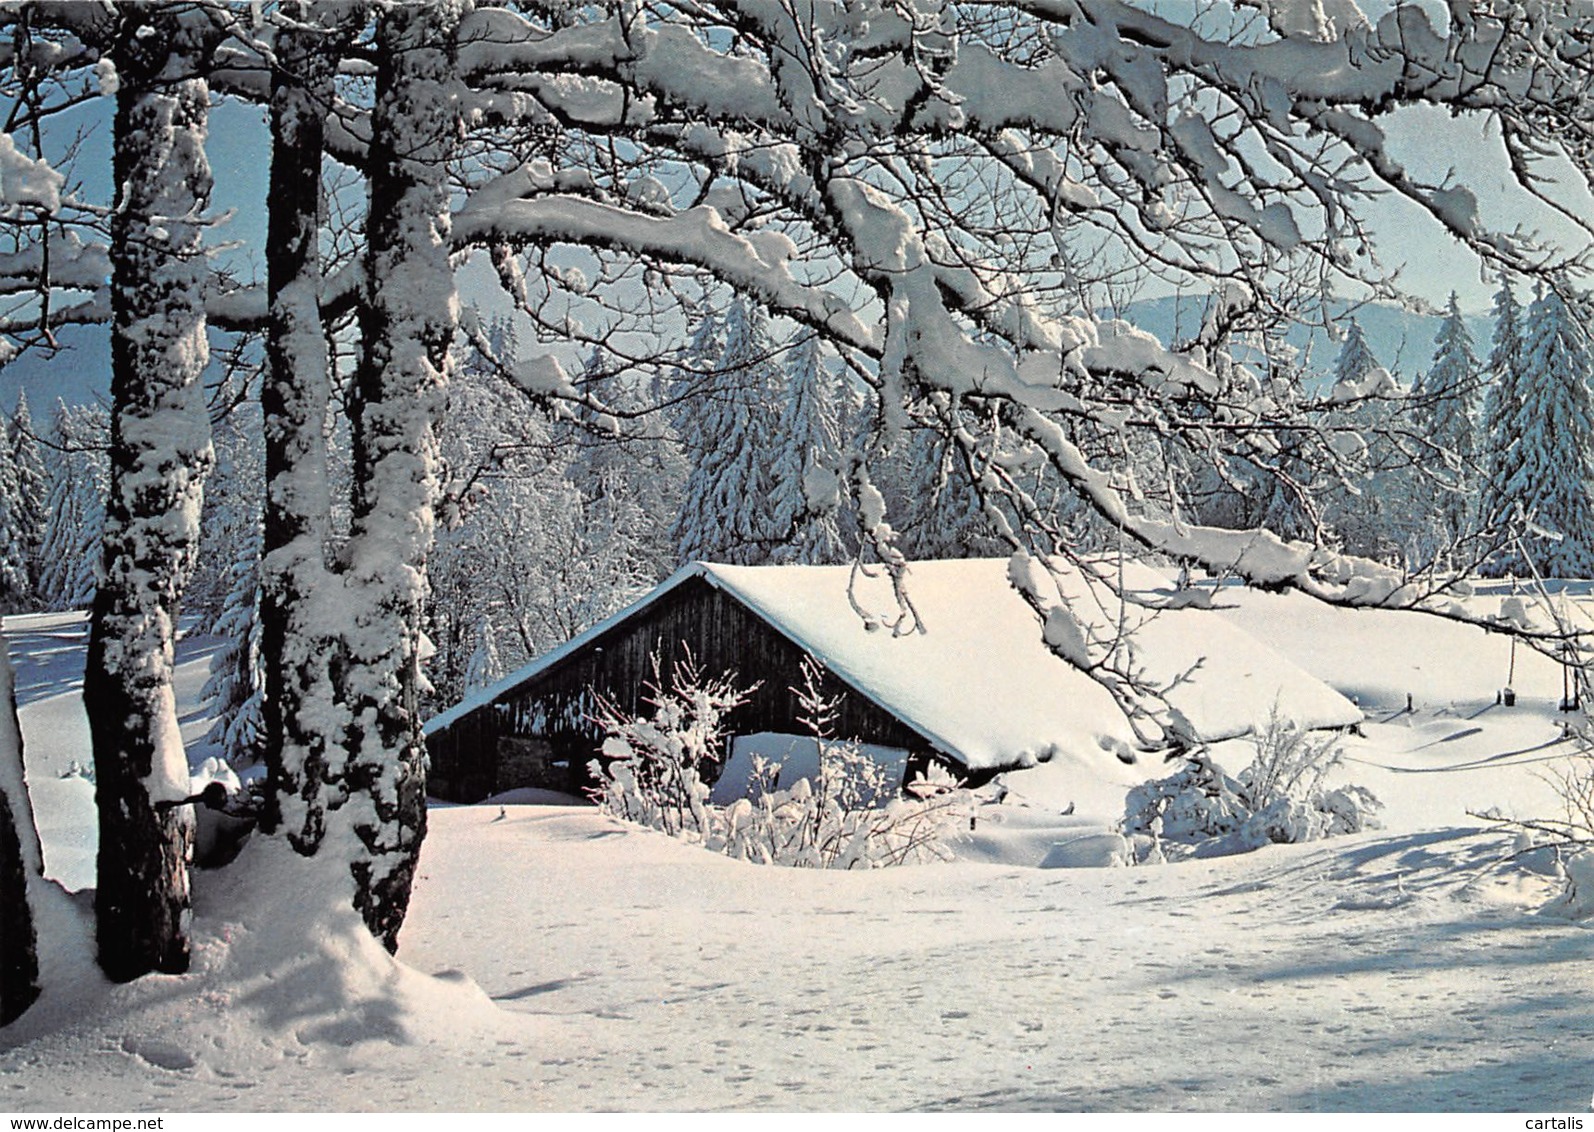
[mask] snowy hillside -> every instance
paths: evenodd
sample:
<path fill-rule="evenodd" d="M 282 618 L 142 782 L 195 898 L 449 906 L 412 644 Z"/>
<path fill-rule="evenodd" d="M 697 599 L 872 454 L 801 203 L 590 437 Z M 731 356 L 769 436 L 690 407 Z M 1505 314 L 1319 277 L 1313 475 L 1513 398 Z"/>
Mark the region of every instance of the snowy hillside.
<path fill-rule="evenodd" d="M 1011 776 L 1008 801 L 985 806 L 956 863 L 863 873 L 818 873 L 738 864 L 572 804 L 435 807 L 400 965 L 388 959 L 334 892 L 307 902 L 315 867 L 256 843 L 236 867 L 199 876 L 195 972 L 112 988 L 92 968 L 83 904 L 63 901 L 45 925 L 48 991 L 36 1009 L 0 1036 L 0 1078 L 16 1111 L 287 1109 L 1179 1109 L 1572 1110 L 1586 1103 L 1594 1044 L 1585 1020 L 1593 936 L 1586 925 L 1539 912 L 1558 890 L 1542 853 L 1506 862 L 1512 841 L 1464 814 L 1483 804 L 1536 814 L 1554 801 L 1536 772 L 1562 754 L 1552 666 L 1524 663 L 1517 709 L 1493 707 L 1494 639 L 1431 619 L 1394 623 L 1408 653 L 1391 652 L 1372 615 L 1246 592 L 1228 615 L 1314 671 L 1363 697 L 1373 719 L 1349 747 L 1351 775 L 1388 801 L 1387 831 L 1234 857 L 1134 868 L 1042 869 L 1057 847 L 1105 831 L 1102 816 L 1057 814 L 1071 786 L 1040 769 Z M 72 889 L 92 883 L 92 786 L 64 773 L 85 748 L 74 680 L 82 620 L 58 615 L 11 619 L 30 769 L 50 871 Z M 191 641 L 178 674 L 190 739 L 204 727 L 193 700 L 208 649 Z M 1434 658 L 1429 685 L 1408 679 L 1414 656 Z"/>

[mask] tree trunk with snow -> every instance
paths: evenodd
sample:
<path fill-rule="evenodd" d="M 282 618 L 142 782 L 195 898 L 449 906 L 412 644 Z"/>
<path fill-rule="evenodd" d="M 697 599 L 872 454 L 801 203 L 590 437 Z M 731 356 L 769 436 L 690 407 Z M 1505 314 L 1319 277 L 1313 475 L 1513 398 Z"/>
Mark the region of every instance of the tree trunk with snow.
<path fill-rule="evenodd" d="M 265 689 L 263 708 L 270 789 L 263 826 L 270 832 L 280 828 L 299 852 L 314 855 L 325 833 L 328 776 L 339 768 L 343 710 L 335 701 L 330 664 L 336 644 L 335 623 L 327 604 L 336 602 L 337 578 L 328 571 L 325 558 L 330 512 L 327 418 L 332 389 L 320 301 L 322 265 L 318 243 L 324 205 L 322 183 L 324 118 L 332 101 L 336 57 L 333 22 L 350 11 L 349 4 L 295 3 L 283 5 L 283 15 L 294 21 L 279 32 L 270 106 L 272 157 L 268 200 L 267 265 L 268 287 L 267 365 L 261 391 L 265 430 L 266 493 L 260 618 Z"/>
<path fill-rule="evenodd" d="M 20 728 L 17 721 L 13 674 L 4 637 L 0 634 L 0 906 L 5 912 L 0 918 L 0 1027 L 9 1023 L 25 1012 L 40 994 L 36 920 L 29 888 L 42 874 L 42 852 L 27 792 Z"/>
<path fill-rule="evenodd" d="M 457 299 L 449 257 L 450 202 L 446 167 L 458 143 L 453 36 L 464 5 L 454 2 L 387 7 L 378 21 L 376 99 L 372 120 L 367 297 L 360 316 L 365 350 L 356 374 L 352 412 L 355 482 L 354 519 L 347 555 L 341 691 L 349 713 L 347 780 L 352 823 L 364 850 L 353 864 L 358 906 L 373 932 L 392 950 L 407 907 L 416 858 L 426 826 L 424 748 L 416 704 L 421 675 L 427 556 L 432 543 L 440 467 L 433 420 L 442 403 L 450 347 L 457 323 Z"/>
<path fill-rule="evenodd" d="M 141 24 L 121 41 L 116 60 L 120 83 L 114 122 L 114 168 L 118 199 L 111 220 L 112 302 L 112 387 L 111 484 L 104 529 L 103 576 L 94 602 L 84 693 L 94 752 L 100 829 L 96 902 L 99 963 L 111 979 L 126 981 L 151 971 L 180 972 L 188 969 L 189 859 L 193 833 L 192 812 L 177 802 L 188 794 L 188 776 L 172 685 L 176 607 L 198 547 L 202 481 L 212 462 L 208 417 L 200 380 L 208 356 L 204 312 L 203 212 L 213 183 L 204 148 L 208 103 L 207 83 L 186 71 L 181 24 L 163 9 L 139 9 L 128 16 Z"/>

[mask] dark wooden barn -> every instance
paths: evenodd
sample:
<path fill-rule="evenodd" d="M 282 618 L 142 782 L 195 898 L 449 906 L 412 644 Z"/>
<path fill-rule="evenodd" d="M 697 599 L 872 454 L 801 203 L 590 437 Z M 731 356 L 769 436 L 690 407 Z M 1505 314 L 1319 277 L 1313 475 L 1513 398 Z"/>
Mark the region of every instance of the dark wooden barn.
<path fill-rule="evenodd" d="M 737 567 L 698 563 L 685 568 L 630 607 L 427 723 L 431 794 L 446 800 L 473 802 L 522 786 L 581 794 L 603 737 L 593 721 L 598 695 L 630 714 L 639 714 L 656 653 L 666 669 L 687 648 L 706 676 L 733 673 L 740 685 L 761 685 L 726 722 L 734 737 L 804 735 L 795 693 L 803 657 L 812 655 L 823 669 L 825 692 L 842 698 L 835 734 L 888 750 L 910 770 L 936 758 L 973 781 L 1067 751 L 1110 762 L 1133 738 L 1106 691 L 1046 650 L 1033 615 L 1007 584 L 1005 560 L 914 564 L 910 590 L 926 629 L 903 632 L 888 582 L 854 577 L 847 567 Z M 1219 669 L 1229 693 L 1234 679 L 1257 683 L 1253 700 L 1264 714 L 1281 695 L 1294 706 L 1293 717 L 1315 725 L 1343 725 L 1361 718 L 1353 705 L 1244 634 L 1207 617 L 1189 645 L 1165 632 L 1166 619 L 1203 615 L 1171 611 L 1159 623 L 1168 671 L 1181 672 L 1200 656 L 1196 643 L 1215 644 L 1244 664 L 1245 672 Z M 1184 685 L 1180 707 L 1213 737 L 1246 732 L 1256 719 L 1204 718 L 1199 687 Z"/>
<path fill-rule="evenodd" d="M 694 567 L 661 586 L 641 602 L 463 704 L 431 720 L 426 731 L 430 758 L 429 793 L 443 799 L 470 803 L 516 787 L 535 786 L 579 794 L 592 781 L 588 767 L 604 737 L 592 721 L 597 694 L 631 715 L 646 711 L 641 701 L 657 653 L 666 672 L 685 647 L 706 675 L 734 674 L 743 685 L 761 684 L 727 722 L 736 734 L 802 733 L 793 685 L 797 681 L 806 649 L 731 592 L 713 583 L 711 573 Z M 824 693 L 842 696 L 836 733 L 882 746 L 906 749 L 924 760 L 935 747 L 932 740 L 827 670 Z"/>

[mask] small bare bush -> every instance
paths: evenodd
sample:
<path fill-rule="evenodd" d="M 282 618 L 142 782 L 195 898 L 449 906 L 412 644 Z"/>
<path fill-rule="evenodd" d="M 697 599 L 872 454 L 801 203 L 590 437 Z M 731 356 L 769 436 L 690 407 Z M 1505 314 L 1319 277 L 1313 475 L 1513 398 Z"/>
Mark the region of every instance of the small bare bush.
<path fill-rule="evenodd" d="M 1560 799 L 1561 815 L 1523 820 L 1505 816 L 1494 809 L 1472 815 L 1518 831 L 1513 858 L 1549 854 L 1547 869 L 1562 879 L 1563 891 L 1550 910 L 1578 919 L 1594 916 L 1594 745 L 1594 739 L 1585 736 L 1584 745 L 1561 766 L 1545 775 Z"/>
<path fill-rule="evenodd" d="M 1568 848 L 1586 849 L 1594 847 L 1594 748 L 1584 747 L 1562 768 L 1552 773 L 1552 779 L 1562 804 L 1563 812 L 1559 818 L 1548 820 L 1540 824 L 1553 838 Z"/>
<path fill-rule="evenodd" d="M 796 689 L 805 724 L 818 744 L 819 773 L 782 787 L 779 765 L 755 756 L 750 796 L 723 806 L 712 805 L 701 771 L 725 755 L 723 719 L 752 693 L 735 687 L 734 675 L 707 681 L 693 663 L 675 666 L 668 689 L 662 685 L 657 659 L 646 699 L 651 715 L 638 720 L 606 703 L 595 718 L 606 733 L 601 759 L 592 765 L 600 783 L 594 798 L 605 811 L 736 858 L 763 864 L 844 869 L 899 865 L 949 857 L 946 840 L 968 814 L 967 795 L 944 769 L 936 766 L 901 792 L 884 767 L 852 741 L 838 741 L 829 733 L 837 714 L 837 701 L 820 695 L 818 666 L 805 660 L 803 687 Z"/>
<path fill-rule="evenodd" d="M 1330 788 L 1326 778 L 1343 760 L 1334 736 L 1319 737 L 1280 717 L 1275 709 L 1266 728 L 1253 737 L 1254 759 L 1238 776 L 1228 776 L 1212 762 L 1205 748 L 1186 756 L 1185 765 L 1171 775 L 1142 784 L 1128 793 L 1122 830 L 1136 847 L 1137 860 L 1146 861 L 1202 854 L 1245 852 L 1267 844 L 1303 842 L 1380 827 L 1375 814 L 1382 804 L 1365 788 L 1352 785 Z"/>
<path fill-rule="evenodd" d="M 591 765 L 599 784 L 593 796 L 599 806 L 615 816 L 691 840 L 708 840 L 714 828 L 705 773 L 725 758 L 724 718 L 747 700 L 759 685 L 741 689 L 733 672 L 716 679 L 706 678 L 689 652 L 673 666 L 667 687 L 662 677 L 659 654 L 651 656 L 652 679 L 644 687 L 643 703 L 651 710 L 645 718 L 634 718 L 607 700 L 595 696 L 600 707 L 593 719 L 605 732 L 601 759 Z"/>

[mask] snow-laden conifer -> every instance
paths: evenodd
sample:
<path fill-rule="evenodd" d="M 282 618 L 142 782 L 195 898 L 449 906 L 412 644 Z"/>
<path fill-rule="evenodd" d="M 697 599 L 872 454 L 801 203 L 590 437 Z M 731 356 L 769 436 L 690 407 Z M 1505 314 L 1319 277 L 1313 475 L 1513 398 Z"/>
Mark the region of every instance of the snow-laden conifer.
<path fill-rule="evenodd" d="M 1523 395 L 1517 405 L 1503 408 L 1504 426 L 1515 439 L 1501 466 L 1498 505 L 1549 537 L 1524 537 L 1494 564 L 1498 570 L 1521 574 L 1534 571 L 1544 576 L 1582 578 L 1594 576 L 1594 395 L 1590 390 L 1594 356 L 1588 333 L 1572 314 L 1556 286 L 1544 287 L 1527 312 L 1522 333 Z"/>
<path fill-rule="evenodd" d="M 1411 419 L 1417 431 L 1424 476 L 1414 483 L 1416 500 L 1441 527 L 1440 537 L 1448 543 L 1469 529 L 1475 509 L 1476 465 L 1476 411 L 1479 398 L 1481 366 L 1454 291 L 1435 339 L 1436 349 L 1432 366 L 1413 391 L 1414 403 Z"/>
<path fill-rule="evenodd" d="M 624 442 L 624 425 L 621 418 L 581 403 L 575 408 L 573 421 L 564 426 L 563 433 L 572 452 L 567 464 L 567 474 L 571 482 L 586 500 L 596 500 L 611 491 L 628 492 L 631 466 Z M 612 369 L 601 347 L 595 346 L 590 352 L 577 383 L 579 390 L 600 404 L 623 414 L 640 409 L 639 399 Z"/>
<path fill-rule="evenodd" d="M 678 508 L 679 471 L 669 436 L 649 435 L 652 419 L 638 382 L 599 347 L 593 347 L 578 384 L 582 391 L 604 408 L 580 405 L 566 431 L 573 453 L 565 471 L 580 502 L 574 530 L 574 554 L 560 575 L 567 584 L 561 588 L 570 623 L 582 630 L 630 603 L 674 568 L 673 548 L 669 545 L 667 520 Z"/>
<path fill-rule="evenodd" d="M 465 667 L 464 676 L 464 687 L 467 692 L 489 686 L 505 674 L 497 646 L 496 635 L 491 619 L 482 615 L 478 620 L 475 633 L 476 642 Z"/>
<path fill-rule="evenodd" d="M 1327 451 L 1319 446 L 1313 461 L 1332 463 L 1323 479 L 1325 523 L 1351 553 L 1389 560 L 1402 554 L 1407 541 L 1404 523 L 1409 487 L 1409 461 L 1393 441 L 1401 386 L 1375 356 L 1357 319 L 1351 318 L 1335 364 L 1329 400 L 1333 407 L 1325 416 Z"/>
<path fill-rule="evenodd" d="M 772 555 L 776 561 L 816 564 L 841 562 L 848 553 L 837 526 L 837 510 L 841 502 L 842 480 L 840 473 L 841 446 L 836 390 L 824 368 L 820 338 L 810 333 L 793 349 L 785 369 L 785 395 L 776 435 L 778 446 L 771 463 L 771 528 L 789 540 Z"/>
<path fill-rule="evenodd" d="M 660 386 L 671 425 L 684 444 L 697 444 L 702 421 L 700 400 L 717 377 L 717 366 L 725 349 L 726 319 L 719 309 L 705 301 L 686 313 L 693 317 L 691 336 Z"/>
<path fill-rule="evenodd" d="M 1493 304 L 1494 331 L 1486 369 L 1489 383 L 1485 396 L 1480 432 L 1483 479 L 1479 500 L 1480 519 L 1496 537 L 1508 534 L 1515 522 L 1514 503 L 1506 493 L 1506 484 L 1521 461 L 1518 413 L 1522 412 L 1529 384 L 1524 345 L 1524 315 L 1509 278 L 1503 276 Z M 1501 573 L 1524 564 L 1519 559 L 1513 563 L 1497 559 L 1488 569 Z"/>
<path fill-rule="evenodd" d="M 767 562 L 778 539 L 769 510 L 769 458 L 778 421 L 773 407 L 778 381 L 766 316 L 756 303 L 738 297 L 725 319 L 725 344 L 710 381 L 702 386 L 683 422 L 682 440 L 689 458 L 695 461 L 672 532 L 679 559 L 752 564 Z"/>
<path fill-rule="evenodd" d="M 32 597 L 29 573 L 30 559 L 25 528 L 25 506 L 21 493 L 21 487 L 10 445 L 0 442 L 0 610 L 13 612 L 25 609 Z"/>
<path fill-rule="evenodd" d="M 100 558 L 100 545 L 109 472 L 102 448 L 105 443 L 106 424 L 99 410 L 84 406 L 68 406 L 58 401 L 53 418 L 52 443 L 46 465 L 47 489 L 44 530 L 37 590 L 40 602 L 49 610 L 84 609 L 93 601 Z"/>
<path fill-rule="evenodd" d="M 264 673 L 261 659 L 259 609 L 260 579 L 260 536 L 257 522 L 255 535 L 245 540 L 227 573 L 230 583 L 223 606 L 212 630 L 224 643 L 211 657 L 209 677 L 201 693 L 209 702 L 214 721 L 207 738 L 220 746 L 226 762 L 235 767 L 255 763 L 261 756 L 265 730 L 263 716 Z"/>
<path fill-rule="evenodd" d="M 1276 451 L 1267 459 L 1267 468 L 1257 476 L 1255 488 L 1256 523 L 1287 538 L 1307 539 L 1316 536 L 1314 526 L 1304 504 L 1312 484 L 1313 471 L 1304 448 L 1310 441 L 1304 430 L 1284 430 L 1275 437 Z"/>
<path fill-rule="evenodd" d="M 1332 397 L 1338 401 L 1346 401 L 1378 395 L 1388 391 L 1389 374 L 1375 356 L 1358 320 L 1351 318 L 1348 323 L 1345 338 L 1337 355 L 1333 374 L 1334 382 Z"/>
<path fill-rule="evenodd" d="M 16 407 L 11 419 L 9 433 L 19 501 L 18 520 L 22 542 L 27 551 L 30 588 L 36 593 L 41 565 L 40 557 L 45 533 L 48 488 L 44 456 L 36 431 L 27 395 L 24 389 L 19 393 Z"/>
<path fill-rule="evenodd" d="M 213 425 L 216 466 L 208 484 L 202 521 L 200 557 L 185 596 L 184 614 L 195 618 L 194 631 L 220 633 L 219 623 L 234 600 L 235 566 L 242 559 L 258 564 L 264 495 L 261 417 L 257 400 L 243 396 L 235 379 L 225 380 L 215 402 L 227 406 Z"/>
<path fill-rule="evenodd" d="M 551 423 L 528 411 L 522 397 L 487 366 L 466 363 L 450 387 L 440 432 L 442 455 L 451 475 L 436 546 L 427 566 L 431 590 L 427 632 L 435 651 L 427 674 L 436 691 L 431 702 L 444 708 L 462 697 L 483 622 L 488 622 L 505 672 L 565 641 L 629 601 L 661 576 L 657 565 L 642 565 L 643 556 L 656 551 L 663 525 L 656 512 L 644 513 L 639 502 L 653 486 L 645 481 L 648 468 L 632 458 L 652 452 L 651 439 L 597 445 L 564 422 Z M 559 457 L 581 443 L 576 459 L 610 460 L 623 475 L 581 473 L 593 495 L 578 493 Z"/>
<path fill-rule="evenodd" d="M 902 474 L 900 510 L 901 538 L 898 546 L 911 558 L 929 559 L 978 557 L 1000 552 L 1000 545 L 992 536 L 992 528 L 961 447 L 935 427 L 913 428 L 905 437 L 906 453 Z"/>

